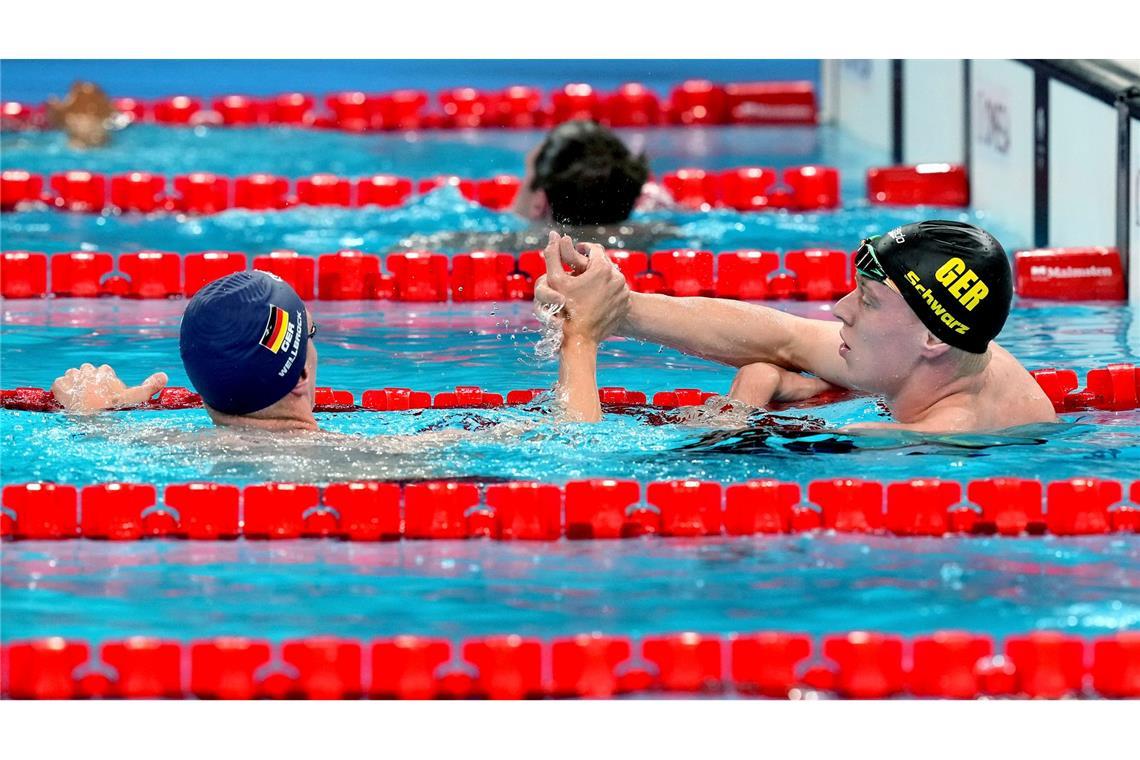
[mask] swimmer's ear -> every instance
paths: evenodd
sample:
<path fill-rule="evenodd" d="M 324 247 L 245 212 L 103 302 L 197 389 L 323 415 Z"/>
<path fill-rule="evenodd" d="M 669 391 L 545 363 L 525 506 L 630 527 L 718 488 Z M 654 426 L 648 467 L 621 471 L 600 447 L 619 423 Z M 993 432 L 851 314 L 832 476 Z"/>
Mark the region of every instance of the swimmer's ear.
<path fill-rule="evenodd" d="M 530 192 L 529 199 L 529 205 L 525 210 L 527 218 L 534 220 L 538 220 L 547 219 L 550 215 L 550 208 L 547 196 L 544 190 L 540 189 L 535 189 Z"/>
<path fill-rule="evenodd" d="M 922 346 L 922 352 L 923 356 L 929 359 L 935 359 L 940 357 L 950 350 L 951 346 L 943 341 L 928 330 L 926 330 Z"/>

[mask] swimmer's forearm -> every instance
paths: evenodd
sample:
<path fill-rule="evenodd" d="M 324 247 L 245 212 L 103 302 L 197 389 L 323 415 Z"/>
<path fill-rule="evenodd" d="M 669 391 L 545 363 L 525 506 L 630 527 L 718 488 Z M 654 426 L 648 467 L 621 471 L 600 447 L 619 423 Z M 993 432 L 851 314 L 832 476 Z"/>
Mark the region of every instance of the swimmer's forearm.
<path fill-rule="evenodd" d="M 711 360 L 738 367 L 761 361 L 799 370 L 793 363 L 793 351 L 795 323 L 803 319 L 767 307 L 724 299 L 670 296 L 633 293 L 629 313 L 621 328 L 621 335 L 664 345 Z"/>
<path fill-rule="evenodd" d="M 602 416 L 596 378 L 597 344 L 589 340 L 565 335 L 560 352 L 558 391 L 562 397 L 564 418 L 571 421 L 598 422 Z"/>

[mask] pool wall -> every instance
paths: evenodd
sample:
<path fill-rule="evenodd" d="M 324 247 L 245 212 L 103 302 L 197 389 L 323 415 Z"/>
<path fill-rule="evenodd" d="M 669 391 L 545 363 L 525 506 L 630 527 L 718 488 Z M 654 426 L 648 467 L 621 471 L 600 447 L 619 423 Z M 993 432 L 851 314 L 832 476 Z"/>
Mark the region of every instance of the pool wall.
<path fill-rule="evenodd" d="M 945 162 L 968 165 L 972 206 L 986 210 L 1011 234 L 1006 243 L 1010 250 L 1053 247 L 1115 247 L 1121 254 L 1132 300 L 1140 297 L 1140 80 L 1135 61 L 979 60 L 908 61 L 900 60 L 828 60 L 822 69 L 824 116 L 869 143 L 889 151 L 896 163 Z"/>

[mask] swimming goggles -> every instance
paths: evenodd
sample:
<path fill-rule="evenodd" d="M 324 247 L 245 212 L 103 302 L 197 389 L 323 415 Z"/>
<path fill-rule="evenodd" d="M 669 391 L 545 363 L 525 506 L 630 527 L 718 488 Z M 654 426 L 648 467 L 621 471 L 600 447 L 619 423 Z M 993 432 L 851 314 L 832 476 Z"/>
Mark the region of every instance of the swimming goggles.
<path fill-rule="evenodd" d="M 317 331 L 317 322 L 311 322 L 308 334 L 308 338 L 311 339 L 316 335 Z"/>
<path fill-rule="evenodd" d="M 887 283 L 888 276 L 878 259 L 872 244 L 881 236 L 874 236 L 863 240 L 860 247 L 855 253 L 855 266 L 857 273 L 871 280 L 882 283 Z"/>

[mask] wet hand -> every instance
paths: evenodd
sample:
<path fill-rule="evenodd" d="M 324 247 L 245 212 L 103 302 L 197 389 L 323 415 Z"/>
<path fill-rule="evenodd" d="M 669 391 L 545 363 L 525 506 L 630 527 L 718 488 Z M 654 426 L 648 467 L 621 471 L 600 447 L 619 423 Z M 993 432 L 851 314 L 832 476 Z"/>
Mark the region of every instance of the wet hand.
<path fill-rule="evenodd" d="M 554 286 L 547 275 L 541 275 L 535 283 L 534 298 L 534 308 L 536 316 L 545 324 L 561 320 L 560 314 L 565 304 L 565 298 Z M 563 260 L 563 265 L 557 267 L 557 271 L 563 272 L 569 267 L 575 274 L 585 270 L 588 264 L 588 257 L 578 250 L 586 244 L 581 244 L 577 247 L 570 245 L 569 250 L 572 257 L 569 262 Z M 557 252 L 556 255 L 562 259 L 561 237 L 555 232 L 550 230 L 548 242 L 544 255 L 547 259 L 547 273 L 551 273 L 551 260 L 547 253 L 552 250 Z M 561 278 L 557 280 L 558 284 L 562 282 Z"/>
<path fill-rule="evenodd" d="M 599 342 L 612 335 L 628 313 L 630 302 L 630 292 L 624 276 L 612 262 L 600 245 L 590 244 L 575 245 L 571 237 L 552 234 L 544 252 L 547 273 L 536 286 L 536 303 L 561 304 L 562 308 L 560 314 L 564 321 L 564 336 Z M 575 273 L 565 271 L 562 264 L 568 262 Z"/>
<path fill-rule="evenodd" d="M 554 290 L 548 283 L 547 276 L 543 274 L 535 283 L 534 300 L 534 311 L 536 316 L 544 325 L 561 320 L 560 314 L 565 304 L 565 300 L 562 294 Z"/>
<path fill-rule="evenodd" d="M 114 370 L 107 364 L 96 367 L 86 362 L 81 367 L 69 369 L 65 374 L 54 381 L 51 388 L 56 400 L 65 410 L 84 413 L 136 405 L 144 403 L 168 384 L 167 374 L 160 372 L 153 374 L 137 386 L 128 387 L 117 376 Z"/>

